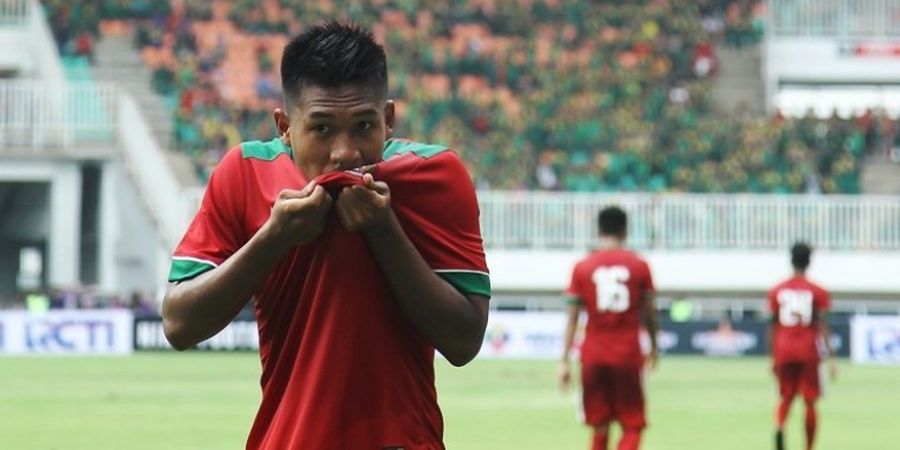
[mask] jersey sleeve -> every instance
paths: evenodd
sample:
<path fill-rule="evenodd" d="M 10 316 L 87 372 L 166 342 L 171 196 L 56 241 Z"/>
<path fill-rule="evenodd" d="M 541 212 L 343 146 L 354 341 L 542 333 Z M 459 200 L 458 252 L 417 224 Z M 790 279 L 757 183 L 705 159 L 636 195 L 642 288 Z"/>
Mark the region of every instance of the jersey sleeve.
<path fill-rule="evenodd" d="M 199 209 L 174 252 L 169 277 L 169 282 L 177 282 L 191 279 L 218 266 L 239 249 L 247 240 L 241 216 L 243 198 L 240 147 L 229 151 L 218 165 L 210 178 Z"/>
<path fill-rule="evenodd" d="M 407 235 L 428 264 L 437 274 L 463 294 L 474 294 L 491 297 L 490 280 L 480 231 L 479 210 L 474 187 L 468 173 L 456 154 L 450 151 L 424 158 L 410 154 L 394 158 L 416 158 L 402 161 L 392 159 L 380 172 L 391 189 L 392 205 Z M 401 174 L 392 174 L 389 166 L 403 167 L 408 164 Z"/>
<path fill-rule="evenodd" d="M 565 292 L 566 300 L 569 305 L 581 305 L 586 299 L 586 292 L 587 288 L 585 285 L 586 281 L 579 270 L 581 264 L 577 264 L 573 267 L 569 285 Z"/>
<path fill-rule="evenodd" d="M 648 263 L 642 260 L 641 263 L 642 269 L 644 276 L 644 280 L 643 289 L 645 293 L 649 293 L 651 294 L 655 292 L 655 287 L 653 279 L 652 272 Z"/>
<path fill-rule="evenodd" d="M 777 318 L 778 310 L 777 294 L 778 288 L 776 287 L 769 290 L 767 294 L 767 306 L 768 310 L 771 314 L 773 316 Z"/>
<path fill-rule="evenodd" d="M 818 289 L 815 300 L 815 307 L 818 311 L 825 312 L 831 309 L 831 301 L 830 294 L 822 288 Z"/>

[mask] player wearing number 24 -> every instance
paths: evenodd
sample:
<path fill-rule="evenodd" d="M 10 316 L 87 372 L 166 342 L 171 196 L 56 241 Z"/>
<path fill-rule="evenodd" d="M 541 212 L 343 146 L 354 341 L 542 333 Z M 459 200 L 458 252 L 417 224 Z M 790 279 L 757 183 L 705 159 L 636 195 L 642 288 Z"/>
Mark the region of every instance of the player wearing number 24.
<path fill-rule="evenodd" d="M 812 450 L 815 439 L 817 421 L 815 403 L 821 392 L 819 375 L 820 345 L 826 350 L 829 356 L 833 356 L 826 317 L 830 302 L 828 291 L 806 279 L 806 271 L 810 263 L 812 249 L 807 243 L 796 243 L 791 249 L 791 261 L 795 275 L 772 288 L 768 295 L 768 304 L 773 317 L 771 335 L 771 340 L 774 372 L 779 384 L 780 400 L 776 410 L 776 450 L 785 450 L 783 429 L 791 402 L 796 395 L 802 395 L 806 408 L 806 450 Z M 832 379 L 836 378 L 836 366 L 833 358 L 829 358 L 829 371 Z"/>
<path fill-rule="evenodd" d="M 624 247 L 627 233 L 627 217 L 625 212 L 616 206 L 602 209 L 598 217 L 600 248 L 576 264 L 567 294 L 571 301 L 559 376 L 561 388 L 567 389 L 570 382 L 569 353 L 573 343 L 576 327 L 581 310 L 585 308 L 588 317 L 584 341 L 581 347 L 581 377 L 585 423 L 593 428 L 592 450 L 605 450 L 608 444 L 609 426 L 612 421 L 617 421 L 623 430 L 618 450 L 638 449 L 642 431 L 646 426 L 642 377 L 643 367 L 654 368 L 658 357 L 656 338 L 658 326 L 654 304 L 654 289 L 649 265 L 633 252 Z M 640 328 L 646 326 L 651 346 L 649 354 L 643 355 L 640 343 Z"/>

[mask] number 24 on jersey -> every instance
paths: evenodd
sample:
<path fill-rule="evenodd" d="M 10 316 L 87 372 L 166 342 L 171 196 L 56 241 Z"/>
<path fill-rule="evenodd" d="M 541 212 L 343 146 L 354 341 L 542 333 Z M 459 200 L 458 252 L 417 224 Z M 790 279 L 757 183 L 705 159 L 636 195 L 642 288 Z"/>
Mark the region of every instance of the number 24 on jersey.
<path fill-rule="evenodd" d="M 777 295 L 777 300 L 779 304 L 779 322 L 784 326 L 795 326 L 799 324 L 807 327 L 812 321 L 813 311 L 813 293 L 807 290 L 781 289 Z"/>

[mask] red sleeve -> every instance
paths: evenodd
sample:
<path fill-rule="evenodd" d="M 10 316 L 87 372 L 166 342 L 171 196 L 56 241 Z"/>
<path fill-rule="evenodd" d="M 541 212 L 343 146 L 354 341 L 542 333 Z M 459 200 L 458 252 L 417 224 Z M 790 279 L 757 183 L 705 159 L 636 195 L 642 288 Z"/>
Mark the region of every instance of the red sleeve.
<path fill-rule="evenodd" d="M 653 280 L 652 273 L 649 264 L 645 261 L 641 260 L 643 271 L 645 275 L 645 281 L 644 288 L 645 292 L 651 292 L 651 293 L 655 292 L 655 286 Z"/>
<path fill-rule="evenodd" d="M 580 269 L 581 265 L 579 262 L 572 270 L 570 283 L 564 294 L 569 298 L 569 304 L 576 304 L 583 303 L 586 299 L 586 292 L 584 278 Z"/>
<path fill-rule="evenodd" d="M 778 306 L 777 297 L 777 293 L 778 287 L 772 289 L 768 292 L 767 297 L 768 309 L 773 315 L 777 315 L 779 310 Z"/>
<path fill-rule="evenodd" d="M 821 311 L 827 311 L 831 308 L 831 303 L 830 294 L 826 290 L 819 288 L 821 289 L 817 289 L 817 295 L 815 301 L 815 308 Z"/>
<path fill-rule="evenodd" d="M 439 275 L 464 294 L 475 294 L 491 297 L 490 282 L 480 230 L 478 205 L 475 190 L 468 173 L 457 155 L 449 150 L 426 158 L 411 154 L 395 157 L 382 163 L 375 174 L 375 178 L 384 180 L 391 189 L 392 205 L 407 235 L 429 265 Z"/>
<path fill-rule="evenodd" d="M 168 280 L 174 282 L 190 279 L 218 266 L 239 249 L 248 240 L 241 216 L 243 209 L 243 180 L 241 168 L 241 151 L 239 147 L 228 151 L 210 178 L 198 211 L 175 250 Z"/>

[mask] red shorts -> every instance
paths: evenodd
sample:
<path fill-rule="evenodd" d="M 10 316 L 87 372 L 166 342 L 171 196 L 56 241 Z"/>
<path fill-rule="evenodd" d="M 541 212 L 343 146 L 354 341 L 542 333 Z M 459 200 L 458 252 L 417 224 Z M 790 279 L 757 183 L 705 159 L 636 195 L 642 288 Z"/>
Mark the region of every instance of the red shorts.
<path fill-rule="evenodd" d="M 806 400 L 813 400 L 818 399 L 821 393 L 820 384 L 819 366 L 818 362 L 792 362 L 790 363 L 783 363 L 775 366 L 775 373 L 779 383 L 779 387 L 781 396 L 786 399 L 792 398 L 799 393 Z"/>
<path fill-rule="evenodd" d="M 641 429 L 646 426 L 642 377 L 642 370 L 641 366 L 582 365 L 581 373 L 583 389 L 583 404 L 585 420 L 587 424 L 595 426 L 615 420 L 619 422 L 623 428 Z"/>

